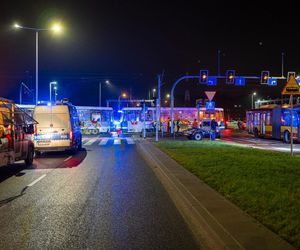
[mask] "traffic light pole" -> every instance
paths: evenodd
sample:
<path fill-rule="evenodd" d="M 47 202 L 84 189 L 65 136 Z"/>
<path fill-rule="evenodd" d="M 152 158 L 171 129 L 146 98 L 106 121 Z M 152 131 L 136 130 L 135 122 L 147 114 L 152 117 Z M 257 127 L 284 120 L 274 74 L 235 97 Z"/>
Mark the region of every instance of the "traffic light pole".
<path fill-rule="evenodd" d="M 171 91 L 171 108 L 170 112 L 171 126 L 171 134 L 172 132 L 175 136 L 174 129 L 174 119 L 173 115 L 174 107 L 174 91 L 177 85 L 182 81 L 186 79 L 200 79 L 200 76 L 184 76 L 176 80 L 173 84 Z"/>
<path fill-rule="evenodd" d="M 161 75 L 158 75 L 158 89 L 157 93 L 156 110 L 156 135 L 155 140 L 158 141 L 158 134 L 160 126 L 160 113 L 161 97 Z"/>
<path fill-rule="evenodd" d="M 201 79 L 201 72 L 200 75 L 196 76 L 184 76 L 177 79 L 173 84 L 171 91 L 171 108 L 170 112 L 171 126 L 171 133 L 173 133 L 175 137 L 174 129 L 174 118 L 173 114 L 174 110 L 174 91 L 177 85 L 182 81 L 186 79 Z M 241 77 L 247 79 L 259 79 L 262 77 L 252 76 L 238 76 L 234 75 L 234 78 Z M 227 77 L 225 76 L 210 76 L 219 79 L 223 79 Z M 280 77 L 271 77 L 269 78 L 276 79 L 285 79 L 287 78 L 282 76 Z M 208 78 L 208 73 L 207 76 Z"/>
<path fill-rule="evenodd" d="M 291 117 L 290 128 L 291 132 L 290 139 L 290 145 L 291 155 L 293 155 L 293 95 L 290 95 L 290 99 L 291 111 Z"/>

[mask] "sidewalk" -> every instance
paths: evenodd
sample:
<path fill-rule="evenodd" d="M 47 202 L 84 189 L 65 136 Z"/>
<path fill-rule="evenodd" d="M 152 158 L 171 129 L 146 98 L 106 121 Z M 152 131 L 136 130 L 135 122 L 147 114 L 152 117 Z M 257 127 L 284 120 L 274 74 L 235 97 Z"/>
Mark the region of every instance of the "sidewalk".
<path fill-rule="evenodd" d="M 288 249 L 295 249 L 295 248 L 241 210 L 221 195 L 185 169 L 155 146 L 150 141 L 139 141 L 137 145 L 140 152 L 166 189 L 177 208 L 180 212 L 201 246 L 205 249 Z"/>

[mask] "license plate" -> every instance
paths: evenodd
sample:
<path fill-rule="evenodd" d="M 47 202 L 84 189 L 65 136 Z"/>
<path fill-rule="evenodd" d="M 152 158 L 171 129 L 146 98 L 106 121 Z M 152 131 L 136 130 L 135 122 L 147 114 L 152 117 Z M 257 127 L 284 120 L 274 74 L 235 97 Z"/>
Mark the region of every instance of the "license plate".
<path fill-rule="evenodd" d="M 44 140 L 42 141 L 37 141 L 37 144 L 40 145 L 50 145 L 51 141 Z"/>

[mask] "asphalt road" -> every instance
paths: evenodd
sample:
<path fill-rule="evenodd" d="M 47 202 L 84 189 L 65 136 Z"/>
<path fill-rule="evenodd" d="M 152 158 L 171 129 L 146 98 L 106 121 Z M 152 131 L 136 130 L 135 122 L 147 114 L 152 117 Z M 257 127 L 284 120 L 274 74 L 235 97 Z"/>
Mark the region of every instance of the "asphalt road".
<path fill-rule="evenodd" d="M 290 151 L 290 144 L 285 143 L 281 140 L 269 139 L 260 138 L 256 138 L 252 135 L 248 134 L 247 131 L 237 131 L 227 129 L 227 130 L 223 131 L 222 135 L 222 139 L 223 141 L 236 143 L 249 147 L 268 150 L 283 152 L 285 152 L 289 153 Z M 300 144 L 296 141 L 293 146 L 293 152 L 296 154 L 300 154 Z"/>
<path fill-rule="evenodd" d="M 196 249 L 197 246 L 188 228 L 163 187 L 138 153 L 134 141 L 111 139 L 106 140 L 95 139 L 92 143 L 89 139 L 84 141 L 85 149 L 73 156 L 65 154 L 49 154 L 36 159 L 32 167 L 26 169 L 22 163 L 0 169 L 0 249 L 123 249 Z"/>

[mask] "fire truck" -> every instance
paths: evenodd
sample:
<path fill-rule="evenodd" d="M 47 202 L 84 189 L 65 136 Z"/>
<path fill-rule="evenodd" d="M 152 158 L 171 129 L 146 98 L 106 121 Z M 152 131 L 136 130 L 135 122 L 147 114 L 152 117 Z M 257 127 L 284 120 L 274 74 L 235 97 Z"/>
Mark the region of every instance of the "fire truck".
<path fill-rule="evenodd" d="M 21 109 L 17 107 L 13 101 L 0 97 L 0 167 L 10 165 L 17 161 L 24 160 L 26 165 L 28 166 L 32 164 L 34 155 L 34 145 L 33 141 L 34 127 L 37 123 L 37 122 Z"/>

